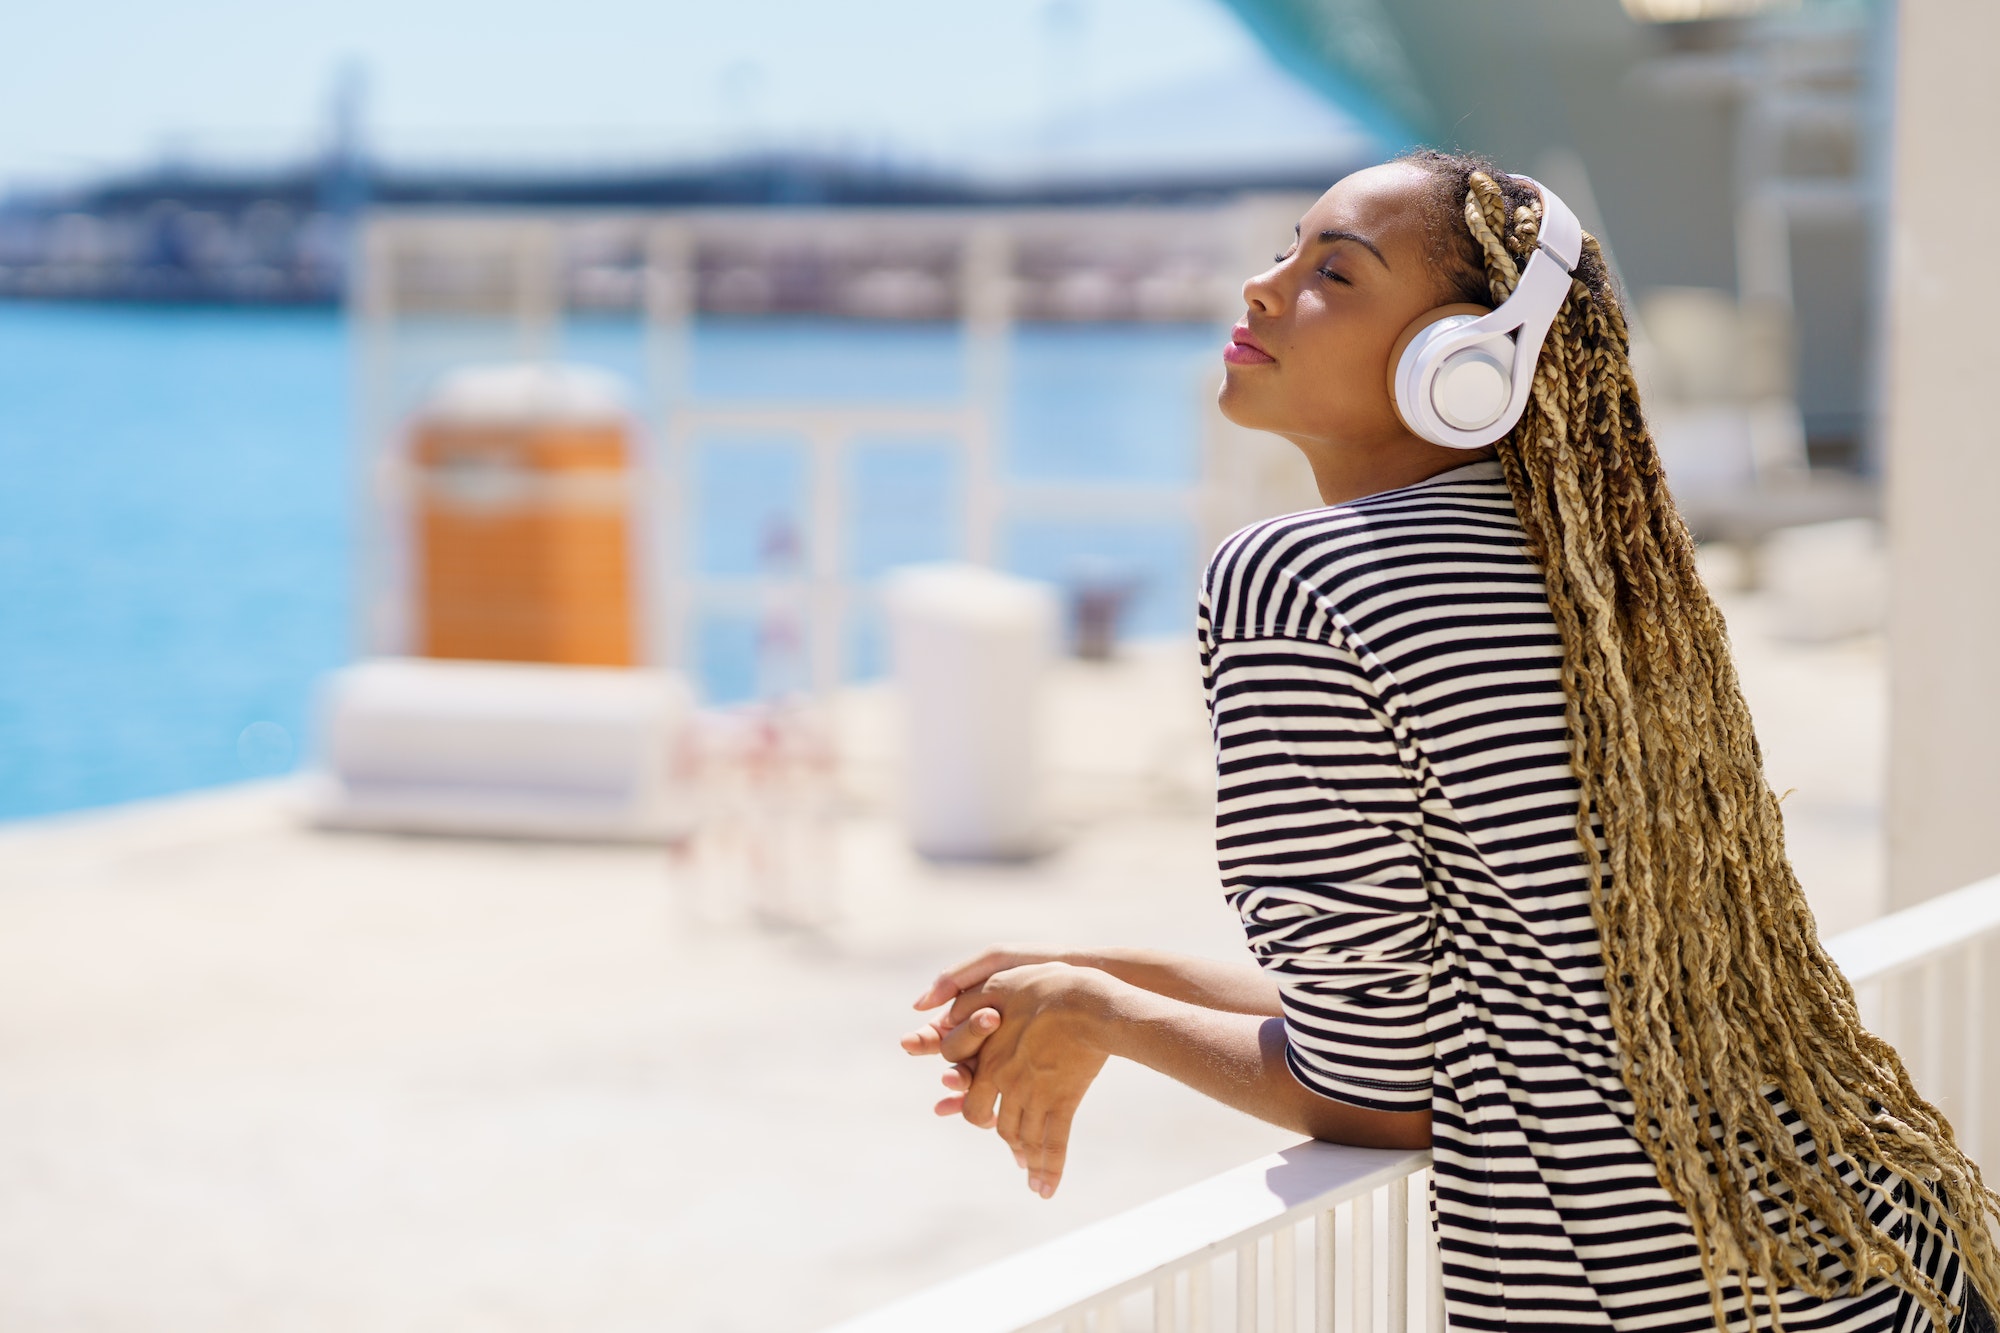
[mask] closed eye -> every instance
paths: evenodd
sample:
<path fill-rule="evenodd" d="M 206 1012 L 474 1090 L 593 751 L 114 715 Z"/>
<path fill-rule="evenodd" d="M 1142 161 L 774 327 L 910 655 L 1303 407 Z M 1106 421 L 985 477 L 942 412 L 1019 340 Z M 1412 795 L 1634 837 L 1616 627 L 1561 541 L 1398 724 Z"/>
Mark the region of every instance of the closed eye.
<path fill-rule="evenodd" d="M 1321 276 L 1329 280 L 1346 285 L 1351 285 L 1351 280 L 1338 272 L 1329 268 L 1322 268 L 1318 271 Z"/>

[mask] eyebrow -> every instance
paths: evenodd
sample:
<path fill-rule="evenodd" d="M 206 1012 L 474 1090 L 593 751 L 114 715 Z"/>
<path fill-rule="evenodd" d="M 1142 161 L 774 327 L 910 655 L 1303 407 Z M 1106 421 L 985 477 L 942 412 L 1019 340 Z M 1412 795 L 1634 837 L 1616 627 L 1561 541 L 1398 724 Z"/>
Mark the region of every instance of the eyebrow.
<path fill-rule="evenodd" d="M 1370 238 L 1355 232 L 1336 228 L 1324 230 L 1318 233 L 1318 239 L 1322 242 L 1347 241 L 1356 243 L 1367 249 L 1387 270 L 1391 267 L 1376 244 Z M 1295 227 L 1295 236 L 1300 230 Z"/>

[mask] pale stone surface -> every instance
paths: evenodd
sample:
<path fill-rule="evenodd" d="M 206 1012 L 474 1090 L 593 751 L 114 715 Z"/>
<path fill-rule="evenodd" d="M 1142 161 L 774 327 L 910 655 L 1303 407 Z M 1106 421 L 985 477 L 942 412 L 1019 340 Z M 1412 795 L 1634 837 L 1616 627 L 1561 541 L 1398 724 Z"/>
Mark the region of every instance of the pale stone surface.
<path fill-rule="evenodd" d="M 1968 128 L 2000 124 L 2000 82 L 1992 79 L 1986 56 L 2000 40 L 2000 5 L 1899 4 L 1893 8 L 1895 67 L 1887 160 L 1891 179 L 1881 197 L 1888 214 L 1883 422 L 1891 578 L 1890 633 L 1894 716 L 1889 836 L 1892 902 L 1903 907 L 2000 872 L 2000 676 L 2000 600 L 1992 589 L 2000 548 L 1992 498 L 2000 485 L 2000 451 L 1994 448 L 1992 360 L 1982 338 L 1968 335 L 1967 219 L 1992 217 L 2000 207 L 2000 175 L 1966 168 L 1962 151 Z M 2000 1025 L 2000 994 L 1995 994 L 1986 1019 Z M 2000 1071 L 1988 1091 L 2000 1097 Z"/>
<path fill-rule="evenodd" d="M 1070 836 L 1047 861 L 1016 867 L 927 867 L 906 854 L 890 817 L 887 700 L 864 690 L 843 702 L 847 807 L 823 853 L 843 914 L 819 934 L 697 924 L 689 864 L 652 848 L 586 848 L 315 833 L 298 826 L 287 786 L 255 787 L 0 831 L 0 1329 L 101 1330 L 805 1330 L 1221 1170 L 1291 1139 L 1140 1070 L 1113 1065 L 1079 1117 L 1071 1178 L 1054 1201 L 1036 1200 L 992 1137 L 928 1114 L 938 1069 L 896 1049 L 914 995 L 941 964 L 994 939 L 1123 940 L 1227 956 L 1242 948 L 1207 848 L 1205 739 L 1190 646 L 1172 644 L 1107 668 L 1066 665 L 1056 692 L 1058 783 Z M 1792 826 L 1796 852 L 1827 930 L 1867 918 L 1880 900 L 1881 666 L 1872 643 L 1789 649 L 1758 637 L 1755 603 L 1731 603 L 1743 669 Z"/>

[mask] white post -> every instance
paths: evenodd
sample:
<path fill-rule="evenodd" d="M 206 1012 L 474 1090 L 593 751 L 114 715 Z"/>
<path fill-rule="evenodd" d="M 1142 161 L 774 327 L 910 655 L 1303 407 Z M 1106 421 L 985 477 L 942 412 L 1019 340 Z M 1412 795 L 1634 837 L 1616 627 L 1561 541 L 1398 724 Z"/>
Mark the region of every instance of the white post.
<path fill-rule="evenodd" d="M 1013 253 L 1012 237 L 996 223 L 974 226 L 965 239 L 961 260 L 961 324 L 966 341 L 967 395 L 975 418 L 965 446 L 967 558 L 975 564 L 990 565 L 997 561 L 1002 502 L 1005 407 L 1010 371 Z"/>
<path fill-rule="evenodd" d="M 1256 1333 L 1258 1322 L 1259 1246 L 1255 1239 L 1239 1244 L 1236 1255 L 1235 1298 L 1236 1318 L 1234 1327 L 1237 1333 Z"/>
<path fill-rule="evenodd" d="M 397 474 L 393 365 L 396 312 L 394 270 L 397 228 L 393 221 L 378 216 L 365 222 L 359 247 L 360 269 L 354 288 L 358 366 L 356 404 L 356 454 L 357 528 L 355 545 L 355 652 L 363 656 L 400 654 L 409 650 L 410 628 L 406 572 L 407 526 Z"/>
<path fill-rule="evenodd" d="M 1153 1323 L 1154 1333 L 1177 1333 L 1177 1321 L 1175 1309 L 1176 1275 L 1168 1274 L 1155 1281 L 1153 1296 Z"/>
<path fill-rule="evenodd" d="M 1373 1329 L 1373 1274 L 1374 1270 L 1373 1241 L 1375 1223 L 1374 1192 L 1355 1197 L 1351 1204 L 1352 1289 L 1353 1327 L 1360 1332 Z"/>
<path fill-rule="evenodd" d="M 1897 5 L 1887 365 L 1887 502 L 1892 586 L 1890 633 L 1889 910 L 1897 910 L 2000 871 L 2000 629 L 2000 599 L 1992 591 L 2000 560 L 2000 523 L 1994 522 L 1990 497 L 2000 490 L 2000 429 L 1993 424 L 1993 360 L 1982 339 L 1966 332 L 1967 309 L 1976 303 L 1983 222 L 2000 214 L 2000 178 L 1965 159 L 1967 140 L 2000 123 L 2000 82 L 1991 77 L 1989 54 L 2000 42 L 2000 5 L 1943 6 L 1906 0 Z M 1989 1145 L 2000 1139 L 1990 1108 L 2000 1104 L 1994 1068 L 1966 1100 L 1988 1109 L 1983 1124 L 1963 1128 Z M 1987 1035 L 2000 1028 L 2000 988 L 1989 987 L 1981 1012 L 1966 1017 Z M 1997 953 L 1989 944 L 1982 962 L 1990 967 Z"/>
<path fill-rule="evenodd" d="M 1448 1325 L 1442 1274 L 1441 1237 L 1433 1226 L 1433 1243 L 1426 1247 L 1427 1307 L 1427 1326 L 1431 1333 L 1444 1333 Z"/>
<path fill-rule="evenodd" d="M 847 620 L 846 583 L 842 566 L 846 544 L 844 521 L 847 505 L 843 461 L 845 440 L 837 423 L 822 423 L 810 437 L 810 497 L 806 554 L 806 645 L 811 689 L 822 698 L 829 697 L 841 680 L 843 630 Z"/>
<path fill-rule="evenodd" d="M 1410 1284 L 1409 1247 L 1411 1227 L 1409 1204 L 1410 1180 L 1406 1178 L 1389 1186 L 1387 1217 L 1387 1291 L 1386 1328 L 1392 1333 L 1408 1333 L 1409 1288 Z"/>
<path fill-rule="evenodd" d="M 691 610 L 688 599 L 686 561 L 692 556 L 688 541 L 690 505 L 688 496 L 690 436 L 681 426 L 682 409 L 689 397 L 690 325 L 694 308 L 694 236 L 685 224 L 659 223 L 647 229 L 644 280 L 645 362 L 651 385 L 653 416 L 646 466 L 648 497 L 646 558 L 641 564 L 650 663 L 663 666 L 690 668 Z"/>
<path fill-rule="evenodd" d="M 513 239 L 516 268 L 515 308 L 517 347 L 523 360 L 546 360 L 554 354 L 556 328 L 561 318 L 564 302 L 560 241 L 555 223 L 540 219 L 518 223 Z"/>
<path fill-rule="evenodd" d="M 1981 1025 L 1975 1021 L 1962 1024 L 1960 1063 L 1963 1069 L 1963 1094 L 1961 1144 L 1975 1161 L 1979 1160 L 1985 1140 L 1984 1082 L 1987 1062 L 1985 1054 L 1988 1043 Z M 1965 1014 L 1984 1015 L 1988 1003 L 1983 973 L 1985 946 L 1976 943 L 1963 951 L 1965 982 Z"/>
<path fill-rule="evenodd" d="M 1337 1215 L 1335 1209 L 1326 1209 L 1319 1213 L 1315 1222 L 1314 1333 L 1335 1333 L 1336 1317 L 1337 1257 Z"/>
<path fill-rule="evenodd" d="M 1273 1234 L 1273 1333 L 1296 1333 L 1297 1280 L 1295 1267 L 1298 1233 L 1296 1224 L 1285 1226 Z"/>

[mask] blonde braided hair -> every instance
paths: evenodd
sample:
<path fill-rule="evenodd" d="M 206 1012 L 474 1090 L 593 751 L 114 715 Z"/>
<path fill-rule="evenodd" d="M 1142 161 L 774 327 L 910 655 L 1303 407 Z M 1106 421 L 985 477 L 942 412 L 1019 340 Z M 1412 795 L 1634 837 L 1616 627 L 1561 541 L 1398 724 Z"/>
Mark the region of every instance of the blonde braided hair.
<path fill-rule="evenodd" d="M 1725 1292 L 1734 1282 L 1754 1315 L 1749 1279 L 1760 1279 L 1775 1324 L 1779 1291 L 1795 1286 L 1821 1298 L 1852 1293 L 1879 1275 L 1911 1292 L 1942 1330 L 1956 1310 L 1890 1233 L 1899 1216 L 1927 1203 L 1953 1222 L 1946 1238 L 1989 1307 L 2000 1297 L 2000 1262 L 1990 1225 L 2000 1206 L 1939 1111 L 1919 1095 L 1895 1049 L 1862 1028 L 1852 988 L 1820 945 L 1808 905 L 1784 850 L 1783 827 L 1729 652 L 1724 623 L 1695 570 L 1692 541 L 1672 501 L 1640 407 L 1624 316 L 1594 238 L 1584 237 L 1584 258 L 1540 355 L 1527 412 L 1495 449 L 1545 583 L 1561 640 L 1572 762 L 1583 791 L 1578 817 L 1611 1010 L 1640 1140 L 1693 1227 L 1718 1328 L 1726 1331 Z M 1539 195 L 1475 158 L 1424 151 L 1407 157 L 1438 184 L 1432 247 L 1455 286 L 1446 299 L 1496 304 L 1511 294 L 1538 235 Z M 1880 1225 L 1870 1220 L 1871 1197 L 1841 1182 L 1834 1160 L 1884 1167 L 1908 1189 Z M 1805 1125 L 1820 1156 L 1806 1160 L 1766 1091 L 1774 1086 Z M 1841 1263 L 1822 1272 L 1814 1246 L 1823 1244 Z M 1463 227 L 1448 215 L 1463 200 Z"/>

